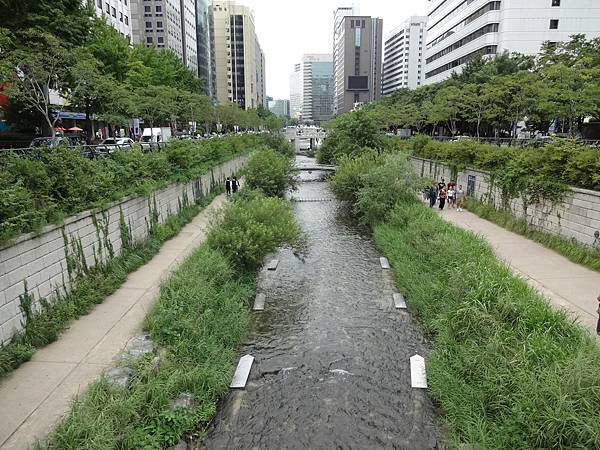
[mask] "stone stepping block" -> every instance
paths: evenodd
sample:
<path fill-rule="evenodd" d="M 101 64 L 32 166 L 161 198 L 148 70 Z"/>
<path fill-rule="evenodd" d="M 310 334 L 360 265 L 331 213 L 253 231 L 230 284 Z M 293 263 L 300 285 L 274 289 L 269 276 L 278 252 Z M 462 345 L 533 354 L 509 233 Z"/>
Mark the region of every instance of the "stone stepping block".
<path fill-rule="evenodd" d="M 250 355 L 245 355 L 240 359 L 237 367 L 232 381 L 229 388 L 237 389 L 241 389 L 245 388 L 254 359 L 254 357 Z"/>
<path fill-rule="evenodd" d="M 380 257 L 380 262 L 382 269 L 386 269 L 386 270 L 391 268 L 388 259 L 385 257 Z"/>
<path fill-rule="evenodd" d="M 412 388 L 427 389 L 427 383 L 425 361 L 423 357 L 417 354 L 410 357 L 411 380 L 411 384 Z"/>
<path fill-rule="evenodd" d="M 253 310 L 258 311 L 263 311 L 265 306 L 265 294 L 261 293 L 260 293 L 258 294 L 257 294 L 253 308 Z"/>
<path fill-rule="evenodd" d="M 277 269 L 279 262 L 279 260 L 277 259 L 272 259 L 267 265 L 267 270 L 271 271 L 275 271 Z"/>
<path fill-rule="evenodd" d="M 394 293 L 393 295 L 393 299 L 395 308 L 400 309 L 406 309 L 407 307 L 404 297 L 399 293 Z"/>

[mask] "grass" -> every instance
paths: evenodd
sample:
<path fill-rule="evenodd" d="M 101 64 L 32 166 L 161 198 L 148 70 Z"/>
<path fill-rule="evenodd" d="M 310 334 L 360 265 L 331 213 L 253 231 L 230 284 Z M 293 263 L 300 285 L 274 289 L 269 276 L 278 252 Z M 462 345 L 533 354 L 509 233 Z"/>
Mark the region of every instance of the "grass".
<path fill-rule="evenodd" d="M 136 371 L 130 387 L 126 390 L 111 385 L 104 380 L 92 384 L 87 393 L 75 403 L 67 417 L 59 424 L 46 443 L 40 443 L 37 448 L 60 449 L 158 449 L 175 445 L 186 431 L 195 428 L 198 423 L 206 424 L 215 412 L 218 399 L 227 390 L 232 374 L 232 364 L 238 344 L 249 328 L 251 321 L 248 303 L 255 291 L 254 276 L 237 276 L 230 261 L 220 252 L 203 245 L 190 256 L 167 282 L 162 285 L 160 297 L 155 307 L 146 320 L 146 326 L 155 341 L 168 349 L 156 372 L 151 369 L 149 358 L 142 359 L 135 366 Z M 169 403 L 183 392 L 194 395 L 197 406 L 191 411 L 173 410 Z"/>
<path fill-rule="evenodd" d="M 495 209 L 493 206 L 485 204 L 474 199 L 468 198 L 465 206 L 467 209 L 482 218 L 492 222 L 508 230 L 524 236 L 541 244 L 559 253 L 574 262 L 585 266 L 593 270 L 600 271 L 600 248 L 591 248 L 583 246 L 576 241 L 542 231 L 538 230 L 531 226 L 523 219 L 517 218 L 508 212 Z"/>
<path fill-rule="evenodd" d="M 223 225 L 209 234 L 208 240 L 192 253 L 161 286 L 159 297 L 145 320 L 145 328 L 159 347 L 160 363 L 153 368 L 151 362 L 152 355 L 124 364 L 133 366 L 135 373 L 128 389 L 118 388 L 101 379 L 90 386 L 86 393 L 75 401 L 69 413 L 45 441 L 37 443 L 36 448 L 65 450 L 86 448 L 103 449 L 160 449 L 175 445 L 186 433 L 203 432 L 215 413 L 217 402 L 227 390 L 233 373 L 233 364 L 238 347 L 251 325 L 250 300 L 254 297 L 257 265 L 250 262 L 261 259 L 284 243 L 295 243 L 300 237 L 300 228 L 293 218 L 289 204 L 283 200 L 242 192 L 224 208 L 222 215 Z M 170 403 L 181 393 L 193 394 L 195 405 L 188 409 L 174 409 Z"/>
<path fill-rule="evenodd" d="M 103 302 L 105 298 L 117 290 L 125 281 L 128 275 L 146 263 L 156 255 L 164 242 L 173 237 L 205 207 L 210 203 L 215 196 L 222 188 L 214 190 L 213 194 L 204 197 L 199 204 L 190 205 L 182 209 L 178 215 L 172 215 L 162 224 L 155 227 L 148 238 L 114 258 L 104 265 L 92 268 L 88 275 L 77 280 L 74 287 L 69 293 L 61 295 L 51 302 L 41 301 L 42 309 L 27 321 L 24 329 L 7 344 L 0 348 L 0 377 L 15 369 L 32 357 L 36 350 L 56 340 L 61 332 L 75 319 L 90 312 L 95 305 Z"/>
<path fill-rule="evenodd" d="M 448 224 L 423 205 L 416 201 L 399 203 L 384 222 L 373 227 L 374 240 L 393 265 L 397 285 L 406 295 L 408 303 L 434 341 L 434 347 L 427 359 L 430 393 L 441 408 L 448 427 L 450 444 L 467 443 L 483 449 L 584 449 L 600 448 L 600 347 L 588 332 L 570 320 L 564 313 L 553 310 L 543 298 L 496 259 L 489 245 L 471 233 Z"/>

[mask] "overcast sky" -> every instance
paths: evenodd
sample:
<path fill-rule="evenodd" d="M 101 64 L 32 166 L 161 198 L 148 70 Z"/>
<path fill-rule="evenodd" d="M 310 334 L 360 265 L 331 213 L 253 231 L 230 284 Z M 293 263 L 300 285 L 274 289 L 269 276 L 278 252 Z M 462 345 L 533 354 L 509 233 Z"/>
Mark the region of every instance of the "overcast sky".
<path fill-rule="evenodd" d="M 266 77 L 267 95 L 277 98 L 289 98 L 289 78 L 294 64 L 300 62 L 301 56 L 306 53 L 331 53 L 333 36 L 333 11 L 340 6 L 350 6 L 354 3 L 359 9 L 360 15 L 368 15 L 383 18 L 384 36 L 411 15 L 426 15 L 428 0 L 356 0 L 352 1 L 334 0 L 237 0 L 237 3 L 251 7 L 254 11 L 258 37 L 266 58 L 267 72 Z"/>

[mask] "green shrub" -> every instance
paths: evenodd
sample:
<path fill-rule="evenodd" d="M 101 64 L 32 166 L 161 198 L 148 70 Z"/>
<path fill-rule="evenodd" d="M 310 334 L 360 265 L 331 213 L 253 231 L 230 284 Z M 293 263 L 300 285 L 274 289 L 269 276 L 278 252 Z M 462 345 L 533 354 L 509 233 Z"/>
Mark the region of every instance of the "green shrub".
<path fill-rule="evenodd" d="M 275 197 L 265 197 L 259 192 L 247 193 L 239 199 L 226 205 L 221 213 L 219 226 L 212 231 L 208 240 L 210 246 L 221 251 L 230 258 L 236 268 L 251 269 L 258 267 L 266 254 L 274 251 L 283 243 L 293 245 L 298 243 L 301 236 L 301 231 L 292 213 L 289 203 Z"/>
<path fill-rule="evenodd" d="M 107 157 L 90 160 L 83 157 L 77 149 L 60 148 L 43 150 L 37 159 L 29 159 L 11 154 L 0 155 L 0 243 L 4 243 L 22 233 L 36 230 L 43 225 L 60 221 L 65 217 L 91 208 L 103 206 L 131 194 L 146 194 L 174 182 L 191 180 L 199 177 L 215 166 L 230 159 L 237 154 L 248 153 L 267 144 L 282 149 L 280 140 L 274 140 L 266 135 L 245 135 L 198 142 L 190 141 L 175 141 L 161 151 L 142 153 L 138 147 L 130 151 L 117 152 Z"/>
<path fill-rule="evenodd" d="M 333 191 L 339 198 L 345 200 L 356 201 L 357 192 L 363 187 L 363 175 L 372 169 L 383 164 L 384 157 L 374 150 L 366 150 L 355 157 L 344 155 L 339 158 L 337 168 L 335 175 L 330 178 L 330 184 Z"/>
<path fill-rule="evenodd" d="M 289 187 L 293 187 L 295 183 L 294 174 L 295 173 L 293 161 L 288 157 L 279 153 L 273 149 L 265 148 L 255 153 L 246 164 L 243 171 L 246 185 L 251 189 L 255 189 L 259 190 L 268 196 L 283 196 Z"/>

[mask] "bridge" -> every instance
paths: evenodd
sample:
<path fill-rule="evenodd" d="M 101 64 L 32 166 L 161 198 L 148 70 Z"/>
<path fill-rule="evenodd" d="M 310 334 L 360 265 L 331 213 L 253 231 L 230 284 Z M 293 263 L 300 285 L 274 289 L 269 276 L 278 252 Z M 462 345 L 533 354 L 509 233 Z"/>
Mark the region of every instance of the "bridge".
<path fill-rule="evenodd" d="M 336 170 L 336 166 L 332 165 L 316 164 L 298 164 L 295 166 L 297 170 L 304 171 L 318 171 L 335 172 Z"/>

